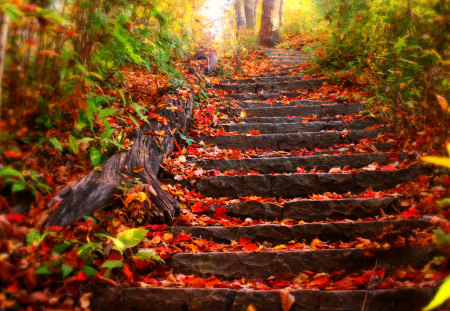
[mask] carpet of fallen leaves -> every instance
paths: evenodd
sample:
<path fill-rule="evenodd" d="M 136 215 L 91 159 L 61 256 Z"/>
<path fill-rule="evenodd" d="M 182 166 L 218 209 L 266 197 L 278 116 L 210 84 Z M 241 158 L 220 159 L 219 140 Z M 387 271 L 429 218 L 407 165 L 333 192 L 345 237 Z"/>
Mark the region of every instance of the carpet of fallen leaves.
<path fill-rule="evenodd" d="M 423 231 L 410 229 L 400 233 L 395 239 L 390 238 L 388 226 L 381 235 L 370 240 L 356 237 L 349 241 L 332 242 L 315 239 L 309 243 L 294 241 L 278 245 L 256 242 L 245 238 L 226 244 L 193 237 L 184 232 L 174 236 L 167 225 L 151 225 L 141 227 L 149 232 L 137 247 L 121 252 L 114 249 L 114 243 L 101 233 L 114 237 L 120 232 L 141 226 L 140 209 L 143 200 L 128 199 L 132 193 L 126 192 L 118 198 L 116 208 L 96 212 L 91 217 L 67 227 L 44 227 L 49 211 L 45 208 L 53 194 L 37 195 L 28 216 L 8 213 L 13 205 L 11 199 L 1 197 L 0 234 L 0 306 L 6 308 L 88 308 L 90 294 L 80 291 L 86 284 L 105 283 L 113 286 L 223 288 L 264 290 L 288 288 L 299 289 L 309 288 L 326 290 L 339 289 L 366 289 L 437 285 L 449 272 L 447 268 L 448 252 L 421 269 L 396 269 L 387 274 L 385 270 L 376 268 L 358 273 L 347 273 L 343 270 L 318 274 L 307 270 L 295 275 L 285 273 L 265 279 L 253 279 L 221 280 L 216 277 L 202 278 L 174 273 L 165 263 L 173 253 L 184 252 L 237 251 L 310 250 L 356 248 L 364 249 L 369 256 L 371 251 L 396 247 L 434 245 L 436 241 L 430 229 Z M 236 135 L 242 133 L 227 133 L 218 124 L 229 117 L 222 111 L 226 103 L 222 98 L 230 93 L 209 88 L 204 90 L 191 78 L 194 95 L 204 91 L 207 96 L 196 104 L 194 114 L 195 119 L 190 138 L 180 143 L 177 151 L 163 162 L 164 174 L 168 181 L 162 186 L 180 201 L 183 210 L 175 225 L 190 226 L 246 226 L 258 224 L 272 224 L 293 225 L 306 223 L 289 219 L 269 221 L 249 218 L 241 219 L 228 216 L 225 205 L 242 202 L 270 202 L 281 206 L 288 200 L 274 197 L 209 198 L 192 190 L 188 187 L 198 179 L 221 175 L 260 174 L 256 172 L 205 170 L 195 163 L 201 159 L 233 159 L 275 156 L 311 156 L 315 154 L 351 154 L 376 152 L 375 143 L 392 143 L 396 145 L 390 150 L 391 160 L 388 164 L 373 163 L 363 168 L 334 167 L 329 173 L 352 173 L 362 170 L 396 170 L 418 164 L 423 152 L 438 154 L 444 149 L 445 138 L 435 134 L 442 132 L 435 123 L 411 136 L 409 132 L 380 134 L 375 138 L 362 140 L 356 144 L 336 146 L 325 149 L 282 151 L 251 149 L 243 151 L 219 148 L 205 144 L 201 139 L 201 135 Z M 400 201 L 398 213 L 355 220 L 339 220 L 345 222 L 419 218 L 428 214 L 434 228 L 438 227 L 450 234 L 450 215 L 448 206 L 438 207 L 436 201 L 448 196 L 450 177 L 436 170 L 432 176 L 419 176 L 416 180 L 401 184 L 389 191 L 377 192 L 368 189 L 362 193 L 318 193 L 306 198 L 295 198 L 290 200 L 397 197 Z M 26 158 L 29 165 L 45 176 L 46 182 L 56 190 L 86 173 L 87 163 L 80 162 L 82 156 L 64 155 L 49 145 L 45 153 L 38 153 L 32 146 L 20 145 L 20 153 L 8 153 L 6 157 Z M 140 71 L 126 70 L 125 91 L 144 107 L 155 107 L 165 100 L 162 95 L 168 86 L 166 78 Z M 296 97 L 281 97 L 281 105 L 300 99 L 319 99 L 357 101 L 368 95 L 360 88 L 326 85 L 317 91 L 296 91 Z M 253 76 L 274 68 L 257 51 L 242 65 L 242 71 L 233 78 Z M 121 111 L 107 121 L 116 128 L 134 123 L 128 116 L 133 111 Z M 361 114 L 345 116 L 346 122 L 368 116 Z M 400 152 L 408 152 L 409 158 L 400 161 L 396 155 Z M 296 173 L 312 173 L 321 171 L 298 168 Z M 205 79 L 204 83 L 215 84 L 220 83 L 217 78 Z M 314 122 L 319 118 L 298 116 L 306 122 Z M 26 132 L 20 125 L 14 125 L 19 136 Z M 135 256 L 138 251 L 150 254 L 147 258 Z M 157 119 L 158 115 L 150 113 L 148 117 Z M 387 118 L 385 126 L 389 128 L 392 124 Z M 99 123 L 97 127 L 100 132 L 105 125 Z M 299 73 L 308 63 L 298 67 Z M 1 123 L 3 129 L 12 125 Z M 239 104 L 235 101 L 231 101 L 232 107 Z M 337 220 L 329 219 L 321 222 L 333 222 Z M 259 135 L 256 131 L 248 135 Z M 376 109 L 390 109 L 383 106 Z M 229 122 L 240 122 L 236 119 Z"/>

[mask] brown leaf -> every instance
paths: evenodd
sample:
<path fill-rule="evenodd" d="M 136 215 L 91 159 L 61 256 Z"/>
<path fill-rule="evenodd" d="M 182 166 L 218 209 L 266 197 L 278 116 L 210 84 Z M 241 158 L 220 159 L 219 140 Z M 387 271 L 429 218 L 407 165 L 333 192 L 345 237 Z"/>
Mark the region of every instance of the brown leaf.
<path fill-rule="evenodd" d="M 90 304 L 90 297 L 94 294 L 90 293 L 84 293 L 80 298 L 80 307 L 84 309 L 88 308 Z"/>
<path fill-rule="evenodd" d="M 295 301 L 294 295 L 290 294 L 291 289 L 290 288 L 280 289 L 280 295 L 282 306 L 283 311 L 289 311 L 294 303 Z"/>

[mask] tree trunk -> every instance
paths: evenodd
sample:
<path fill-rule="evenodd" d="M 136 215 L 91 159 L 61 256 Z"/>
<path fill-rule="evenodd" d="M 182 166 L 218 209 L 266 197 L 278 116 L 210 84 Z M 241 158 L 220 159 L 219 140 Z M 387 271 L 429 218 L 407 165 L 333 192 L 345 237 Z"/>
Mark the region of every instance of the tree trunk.
<path fill-rule="evenodd" d="M 127 180 L 124 175 L 135 178 L 139 178 L 141 183 L 147 186 L 147 195 L 151 202 L 150 206 L 145 203 L 146 223 L 171 223 L 174 217 L 179 216 L 179 203 L 167 192 L 163 190 L 157 176 L 159 168 L 164 156 L 171 154 L 174 148 L 174 135 L 177 130 L 182 133 L 186 133 L 191 121 L 193 102 L 193 98 L 191 94 L 187 100 L 173 101 L 157 112 L 162 116 L 169 119 L 167 126 L 153 120 L 149 124 L 135 131 L 133 142 L 130 150 L 115 154 L 101 165 L 102 171 L 92 171 L 74 186 L 69 186 L 63 189 L 52 201 L 50 205 L 60 202 L 59 206 L 49 219 L 48 226 L 56 225 L 61 226 L 70 224 L 84 216 L 91 215 L 93 211 L 110 206 L 114 204 L 114 195 L 117 191 L 117 187 L 122 186 L 122 181 Z M 157 142 L 157 136 L 153 136 L 151 132 L 158 132 L 162 130 L 166 133 L 161 142 Z M 140 167 L 133 174 L 132 170 L 136 167 Z"/>
<path fill-rule="evenodd" d="M 244 0 L 235 0 L 234 4 L 236 15 L 236 33 L 238 37 L 241 29 L 246 27 L 246 17 L 244 5 Z"/>
<path fill-rule="evenodd" d="M 6 13 L 4 12 L 0 12 L 0 118 L 1 118 L 2 96 L 2 86 L 4 66 L 7 41 L 7 36 L 9 25 L 9 19 Z"/>
<path fill-rule="evenodd" d="M 280 26 L 281 4 L 281 0 L 263 0 L 261 22 L 261 26 L 258 39 L 258 43 L 266 47 L 273 47 L 280 42 L 279 32 Z"/>
<path fill-rule="evenodd" d="M 260 0 L 245 0 L 244 4 L 245 8 L 245 12 L 246 22 L 247 29 L 254 29 L 256 25 L 256 21 L 258 6 L 260 2 Z"/>
<path fill-rule="evenodd" d="M 280 29 L 282 28 L 283 24 L 283 14 L 284 4 L 284 0 L 280 0 L 279 17 L 279 22 L 280 20 L 279 25 Z"/>

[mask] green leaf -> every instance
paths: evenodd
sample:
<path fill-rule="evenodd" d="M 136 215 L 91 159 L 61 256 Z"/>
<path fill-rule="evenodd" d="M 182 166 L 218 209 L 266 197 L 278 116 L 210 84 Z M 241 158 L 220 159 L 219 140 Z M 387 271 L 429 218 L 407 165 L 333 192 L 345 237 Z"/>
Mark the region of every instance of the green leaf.
<path fill-rule="evenodd" d="M 115 129 L 111 129 L 106 131 L 100 136 L 100 139 L 103 139 L 110 138 L 113 133 L 114 133 Z"/>
<path fill-rule="evenodd" d="M 154 249 L 140 249 L 138 253 L 133 256 L 133 257 L 146 261 L 151 260 L 163 263 L 165 263 L 165 262 L 157 253 Z"/>
<path fill-rule="evenodd" d="M 71 135 L 70 134 L 69 139 L 70 146 L 72 150 L 75 154 L 78 154 L 79 150 L 79 146 L 77 141 L 75 137 Z"/>
<path fill-rule="evenodd" d="M 0 177 L 5 176 L 12 176 L 17 177 L 23 182 L 25 182 L 25 179 L 21 173 L 21 172 L 18 171 L 14 169 L 10 168 L 4 168 L 0 169 Z"/>
<path fill-rule="evenodd" d="M 49 265 L 45 264 L 39 268 L 35 271 L 35 274 L 40 275 L 47 275 L 52 274 L 52 273 L 49 268 Z"/>
<path fill-rule="evenodd" d="M 98 117 L 99 119 L 103 119 L 107 117 L 116 113 L 116 111 L 110 108 L 105 108 L 107 109 L 103 109 L 99 112 Z"/>
<path fill-rule="evenodd" d="M 439 206 L 440 207 L 444 207 L 446 205 L 450 205 L 450 198 L 445 198 L 443 199 L 438 201 L 437 203 Z"/>
<path fill-rule="evenodd" d="M 18 192 L 22 191 L 26 189 L 25 185 L 20 183 L 15 183 L 12 188 L 12 193 Z"/>
<path fill-rule="evenodd" d="M 63 242 L 63 243 L 56 245 L 53 250 L 55 253 L 60 255 L 71 245 L 67 242 Z"/>
<path fill-rule="evenodd" d="M 90 266 L 84 266 L 82 270 L 85 274 L 86 276 L 91 277 L 95 276 L 98 272 L 96 269 Z"/>
<path fill-rule="evenodd" d="M 195 140 L 182 134 L 179 132 L 178 132 L 180 136 L 180 138 L 184 140 L 189 146 L 193 144 L 195 141 Z"/>
<path fill-rule="evenodd" d="M 148 230 L 139 228 L 134 228 L 119 233 L 117 236 L 117 239 L 124 243 L 125 248 L 131 248 L 137 245 L 144 239 L 148 232 Z"/>
<path fill-rule="evenodd" d="M 63 276 L 62 276 L 64 280 L 74 269 L 74 268 L 65 264 L 62 264 L 61 268 Z"/>
<path fill-rule="evenodd" d="M 121 268 L 123 266 L 123 262 L 119 260 L 108 260 L 104 262 L 101 267 L 104 268 Z"/>
<path fill-rule="evenodd" d="M 63 148 L 58 139 L 54 137 L 50 137 L 52 138 L 49 138 L 50 143 L 56 147 L 60 152 L 61 150 L 62 152 Z"/>
<path fill-rule="evenodd" d="M 136 126 L 137 128 L 141 128 L 140 127 L 138 123 L 134 117 L 130 114 L 128 114 L 130 118 Z"/>
<path fill-rule="evenodd" d="M 90 155 L 91 161 L 94 167 L 95 166 L 99 166 L 97 165 L 101 162 L 102 154 L 102 153 L 99 148 L 95 147 L 91 147 L 90 150 Z"/>
<path fill-rule="evenodd" d="M 100 233 L 96 234 L 95 235 L 95 236 L 100 237 L 105 237 L 111 240 L 114 244 L 114 249 L 115 249 L 122 253 L 126 248 L 127 248 L 123 242 L 118 239 L 108 235 Z"/>
<path fill-rule="evenodd" d="M 423 310 L 428 311 L 426 310 L 431 310 L 441 305 L 447 300 L 450 298 L 450 276 L 449 276 L 440 287 L 434 298 L 432 300 Z"/>
<path fill-rule="evenodd" d="M 48 268 L 51 266 L 56 266 L 60 264 L 60 262 L 58 261 L 50 261 L 45 263 L 44 263 L 40 268 L 35 271 L 35 274 L 42 275 L 46 275 L 54 273 Z"/>
<path fill-rule="evenodd" d="M 27 234 L 26 239 L 27 245 L 31 246 L 32 245 L 36 242 L 36 243 L 39 242 L 40 238 L 41 238 L 41 234 L 38 232 L 34 230 L 32 230 Z"/>
<path fill-rule="evenodd" d="M 88 258 L 91 253 L 102 245 L 102 243 L 101 243 L 90 242 L 83 245 L 79 248 L 78 255 L 81 258 Z"/>

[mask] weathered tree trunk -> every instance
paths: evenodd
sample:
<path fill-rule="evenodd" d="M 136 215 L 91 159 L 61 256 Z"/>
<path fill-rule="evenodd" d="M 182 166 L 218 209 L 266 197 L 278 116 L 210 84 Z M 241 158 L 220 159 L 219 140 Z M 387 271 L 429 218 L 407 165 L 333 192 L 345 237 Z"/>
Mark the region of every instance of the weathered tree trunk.
<path fill-rule="evenodd" d="M 195 54 L 193 58 L 195 60 L 204 60 L 207 62 L 200 67 L 202 68 L 192 68 L 192 73 L 197 73 L 209 76 L 213 73 L 214 70 L 218 60 L 218 53 L 213 47 L 209 47 L 203 46 L 205 47 L 200 47 Z"/>
<path fill-rule="evenodd" d="M 256 20 L 258 8 L 260 1 L 261 0 L 245 0 L 244 4 L 245 8 L 245 12 L 246 22 L 247 29 L 254 29 L 256 25 Z"/>
<path fill-rule="evenodd" d="M 9 19 L 6 13 L 4 12 L 0 12 L 0 117 L 1 117 L 2 95 L 2 88 L 3 74 L 4 68 L 5 56 L 7 41 L 7 36 L 9 25 Z"/>
<path fill-rule="evenodd" d="M 258 39 L 258 43 L 266 47 L 273 47 L 280 42 L 279 32 L 280 24 L 281 0 L 263 0 L 261 22 L 261 26 Z"/>
<path fill-rule="evenodd" d="M 234 5 L 235 10 L 236 14 L 236 35 L 239 36 L 239 33 L 241 29 L 246 27 L 246 17 L 244 5 L 244 0 L 235 0 Z"/>
<path fill-rule="evenodd" d="M 132 145 L 130 150 L 118 153 L 109 158 L 101 167 L 103 171 L 92 171 L 74 186 L 65 187 L 51 203 L 61 201 L 59 206 L 49 219 L 48 225 L 68 225 L 86 215 L 91 215 L 93 211 L 112 205 L 114 201 L 114 195 L 124 179 L 124 172 L 127 167 L 125 175 L 139 179 L 142 183 L 150 186 L 147 195 L 151 202 L 151 206 L 146 206 L 146 223 L 160 222 L 171 223 L 173 218 L 179 214 L 179 204 L 169 193 L 163 190 L 157 176 L 163 157 L 172 153 L 174 146 L 174 135 L 177 130 L 182 133 L 186 133 L 191 121 L 193 102 L 193 98 L 190 94 L 188 99 L 175 101 L 168 104 L 157 113 L 169 119 L 167 126 L 153 120 L 149 124 L 135 131 Z M 161 143 L 155 141 L 157 136 L 153 136 L 150 132 L 158 132 L 162 130 L 166 133 Z M 138 166 L 144 169 L 136 174 L 131 171 Z"/>
<path fill-rule="evenodd" d="M 284 0 L 280 0 L 279 17 L 279 27 L 281 28 L 283 25 L 283 14 L 284 4 Z"/>

